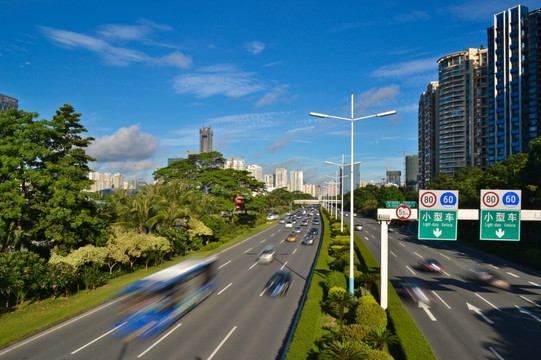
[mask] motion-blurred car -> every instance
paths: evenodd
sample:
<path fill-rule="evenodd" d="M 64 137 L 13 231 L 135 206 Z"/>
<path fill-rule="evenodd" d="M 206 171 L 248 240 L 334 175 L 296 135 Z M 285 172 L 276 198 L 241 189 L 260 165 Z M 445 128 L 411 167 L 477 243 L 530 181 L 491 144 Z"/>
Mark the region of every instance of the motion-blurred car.
<path fill-rule="evenodd" d="M 301 228 L 302 227 L 298 226 L 297 227 L 296 226 L 294 230 L 295 232 L 296 233 L 300 233 L 301 232 Z"/>
<path fill-rule="evenodd" d="M 274 273 L 267 283 L 265 287 L 265 291 L 271 296 L 277 296 L 286 294 L 290 287 L 292 282 L 292 276 L 291 272 L 282 270 Z"/>
<path fill-rule="evenodd" d="M 306 245 L 312 245 L 314 241 L 314 236 L 309 233 L 302 239 L 301 244 Z"/>
<path fill-rule="evenodd" d="M 486 269 L 478 267 L 474 267 L 469 269 L 473 274 L 474 278 L 479 282 L 484 284 L 498 288 L 509 291 L 511 290 L 511 285 L 505 280 L 500 277 L 494 273 Z"/>
<path fill-rule="evenodd" d="M 288 220 L 285 224 L 285 228 L 289 228 L 288 227 L 290 228 L 293 227 L 293 222 Z"/>
<path fill-rule="evenodd" d="M 286 239 L 286 241 L 291 242 L 295 242 L 297 240 L 297 236 L 299 236 L 295 233 L 291 233 Z"/>
<path fill-rule="evenodd" d="M 285 224 L 286 220 L 285 218 L 280 218 L 279 223 L 281 224 Z"/>
<path fill-rule="evenodd" d="M 420 279 L 411 277 L 404 278 L 403 286 L 412 299 L 416 302 L 421 302 L 425 304 L 429 305 L 433 303 L 434 299 L 430 294 L 425 285 Z"/>
<path fill-rule="evenodd" d="M 358 223 L 360 224 L 356 224 L 355 226 L 355 230 L 360 231 L 362 231 L 363 227 L 362 228 L 362 224 Z"/>
<path fill-rule="evenodd" d="M 258 258 L 258 262 L 262 264 L 267 264 L 272 263 L 275 252 L 275 247 L 272 245 L 268 245 L 263 248 L 263 250 L 259 253 Z"/>
<path fill-rule="evenodd" d="M 308 221 L 309 220 L 305 219 L 301 221 L 301 226 L 308 226 Z"/>
<path fill-rule="evenodd" d="M 422 270 L 430 272 L 440 272 L 445 271 L 443 267 L 438 261 L 434 259 L 425 258 L 421 260 L 421 262 L 420 266 Z"/>
<path fill-rule="evenodd" d="M 309 232 L 311 235 L 317 235 L 318 233 L 318 229 L 314 227 L 315 228 L 311 228 Z"/>

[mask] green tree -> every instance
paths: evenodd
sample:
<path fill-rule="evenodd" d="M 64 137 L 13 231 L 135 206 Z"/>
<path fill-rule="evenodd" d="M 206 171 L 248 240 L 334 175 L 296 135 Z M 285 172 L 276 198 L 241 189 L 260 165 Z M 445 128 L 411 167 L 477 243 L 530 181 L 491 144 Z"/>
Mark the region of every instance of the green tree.
<path fill-rule="evenodd" d="M 329 290 L 327 302 L 329 306 L 337 311 L 337 317 L 341 328 L 343 324 L 343 320 L 346 310 L 352 307 L 356 304 L 356 300 L 354 296 L 345 289 L 341 287 L 334 287 Z"/>
<path fill-rule="evenodd" d="M 397 187 L 393 186 L 387 186 L 389 187 L 384 187 L 380 188 L 376 195 L 376 199 L 378 200 L 378 206 L 383 208 L 386 206 L 386 202 L 389 201 L 397 201 L 401 202 L 405 200 L 405 197 L 403 193 Z"/>
<path fill-rule="evenodd" d="M 324 345 L 323 349 L 321 353 L 324 359 L 349 360 L 358 360 L 367 359 L 367 353 L 361 349 L 361 347 L 356 343 L 351 341 L 345 340 L 334 340 Z"/>
<path fill-rule="evenodd" d="M 388 329 L 384 326 L 379 325 L 373 328 L 367 335 L 364 340 L 364 342 L 370 345 L 374 349 L 379 350 L 383 350 L 385 344 L 389 345 L 394 344 L 398 342 L 398 337 L 395 335 Z"/>

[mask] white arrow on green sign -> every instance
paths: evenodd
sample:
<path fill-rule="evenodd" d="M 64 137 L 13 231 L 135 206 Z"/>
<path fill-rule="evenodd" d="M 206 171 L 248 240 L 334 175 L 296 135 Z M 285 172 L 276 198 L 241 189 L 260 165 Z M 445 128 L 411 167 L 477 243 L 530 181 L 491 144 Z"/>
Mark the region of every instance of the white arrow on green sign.
<path fill-rule="evenodd" d="M 481 210 L 481 216 L 480 239 L 483 240 L 510 241 L 520 241 L 520 210 Z"/>
<path fill-rule="evenodd" d="M 419 210 L 419 225 L 418 238 L 421 240 L 456 240 L 457 236 L 457 210 Z"/>

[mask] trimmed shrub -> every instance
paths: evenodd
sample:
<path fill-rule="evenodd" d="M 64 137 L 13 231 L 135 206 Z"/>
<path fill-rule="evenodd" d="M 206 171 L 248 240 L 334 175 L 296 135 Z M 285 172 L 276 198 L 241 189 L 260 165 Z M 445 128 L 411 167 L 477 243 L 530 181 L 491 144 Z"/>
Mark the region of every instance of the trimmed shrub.
<path fill-rule="evenodd" d="M 331 271 L 327 276 L 326 280 L 325 281 L 325 285 L 328 291 L 333 288 L 335 287 L 339 287 L 344 289 L 347 290 L 347 280 L 342 272 L 336 271 Z"/>
<path fill-rule="evenodd" d="M 388 353 L 384 351 L 376 350 L 368 350 L 370 351 L 366 351 L 368 356 L 367 357 L 366 359 L 371 360 L 393 360 L 394 358 Z"/>
<path fill-rule="evenodd" d="M 360 301 L 357 307 L 356 312 L 356 323 L 374 328 L 378 326 L 387 326 L 387 315 L 385 311 L 379 304 L 368 301 L 366 302 Z M 366 296 L 361 298 L 367 298 Z"/>

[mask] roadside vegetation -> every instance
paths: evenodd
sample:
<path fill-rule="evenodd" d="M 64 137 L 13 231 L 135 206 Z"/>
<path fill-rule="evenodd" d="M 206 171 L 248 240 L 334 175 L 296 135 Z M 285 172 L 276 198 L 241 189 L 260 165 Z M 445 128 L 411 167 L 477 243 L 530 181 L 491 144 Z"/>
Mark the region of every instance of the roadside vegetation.
<path fill-rule="evenodd" d="M 315 271 L 302 312 L 285 359 L 435 359 L 433 352 L 414 322 L 402 305 L 399 297 L 390 284 L 388 312 L 384 310 L 378 305 L 379 283 L 379 266 L 360 238 L 355 233 L 355 270 L 354 274 L 355 292 L 352 296 L 347 289 L 347 279 L 349 275 L 349 230 L 346 225 L 344 233 L 340 232 L 340 222 L 323 210 L 324 230 L 321 251 L 315 267 Z"/>

